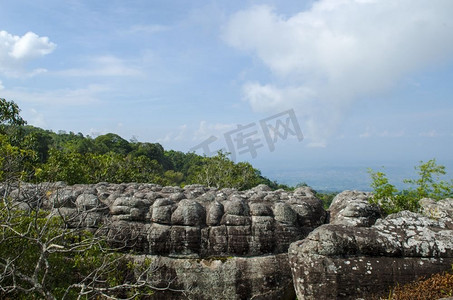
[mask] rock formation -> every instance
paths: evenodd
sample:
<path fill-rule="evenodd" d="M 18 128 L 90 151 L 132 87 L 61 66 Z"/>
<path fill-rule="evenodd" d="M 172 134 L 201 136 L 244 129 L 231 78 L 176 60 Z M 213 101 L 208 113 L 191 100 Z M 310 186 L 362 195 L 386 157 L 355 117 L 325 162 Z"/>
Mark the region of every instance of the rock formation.
<path fill-rule="evenodd" d="M 247 191 L 208 188 L 200 185 L 192 185 L 184 187 L 164 187 L 153 184 L 103 184 L 67 186 L 63 183 L 38 185 L 25 184 L 8 192 L 21 209 L 28 209 L 40 202 L 44 208 L 67 217 L 73 226 L 91 228 L 106 227 L 105 234 L 111 244 L 133 252 L 132 258 L 140 263 L 145 257 L 153 259 L 155 286 L 164 286 L 171 282 L 171 288 L 185 293 L 168 291 L 156 293 L 153 299 L 294 299 L 296 291 L 298 299 L 354 299 L 388 291 L 389 286 L 414 280 L 418 277 L 450 269 L 453 259 L 453 199 L 438 201 L 427 199 L 421 201 L 422 215 L 405 211 L 382 218 L 380 209 L 367 201 L 371 193 L 348 191 L 341 193 L 334 199 L 327 213 L 313 191 L 307 187 L 299 188 L 292 192 L 282 190 L 272 191 L 264 184 Z M 5 193 L 4 187 L 0 184 L 0 193 Z"/>
<path fill-rule="evenodd" d="M 232 189 L 219 190 L 198 185 L 191 185 L 184 187 L 164 187 L 153 184 L 115 184 L 101 183 L 93 185 L 79 185 L 69 186 L 59 183 L 55 185 L 42 185 L 37 197 L 44 200 L 43 206 L 70 219 L 72 225 L 93 228 L 106 223 L 108 239 L 112 245 L 132 250 L 136 253 L 138 259 L 144 255 L 151 256 L 159 265 L 155 276 L 162 278 L 174 277 L 172 288 L 186 291 L 185 295 L 178 293 L 156 293 L 155 297 L 166 299 L 184 298 L 188 296 L 199 299 L 249 299 L 253 297 L 265 299 L 294 299 L 294 292 L 287 251 L 291 243 L 304 238 L 315 228 L 325 223 L 327 216 L 321 202 L 310 188 L 305 187 L 289 192 L 282 190 L 273 191 L 263 184 L 245 192 Z M 33 206 L 30 195 L 37 190 L 38 186 L 23 184 L 21 188 L 10 193 L 24 205 L 24 201 Z"/>
<path fill-rule="evenodd" d="M 452 212 L 453 198 L 437 202 L 426 199 L 421 202 L 427 216 L 406 211 L 390 215 L 383 219 L 377 219 L 378 210 L 367 202 L 367 194 L 347 191 L 338 195 L 332 204 L 331 223 L 320 226 L 303 240 L 293 243 L 289 250 L 290 263 L 298 299 L 353 299 L 388 292 L 389 287 L 415 280 L 418 277 L 448 270 L 453 262 L 453 241 Z"/>

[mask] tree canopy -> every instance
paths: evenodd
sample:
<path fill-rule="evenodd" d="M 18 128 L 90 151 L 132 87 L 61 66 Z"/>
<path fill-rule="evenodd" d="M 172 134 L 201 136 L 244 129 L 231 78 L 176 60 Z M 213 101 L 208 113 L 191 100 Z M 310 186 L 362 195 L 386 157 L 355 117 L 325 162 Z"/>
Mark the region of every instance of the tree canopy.
<path fill-rule="evenodd" d="M 16 103 L 0 98 L 0 123 L 3 129 L 0 133 L 5 137 L 1 141 L 1 149 L 7 158 L 6 151 L 11 155 L 16 155 L 12 161 L 18 161 L 18 154 L 26 167 L 21 170 L 21 175 L 23 180 L 34 182 L 55 181 L 64 181 L 69 184 L 107 182 L 115 183 L 130 182 L 150 182 L 165 185 L 182 185 L 198 183 L 214 187 L 233 187 L 239 189 L 246 189 L 262 183 L 266 184 L 273 188 L 288 187 L 283 185 L 279 185 L 262 176 L 259 170 L 255 169 L 251 164 L 244 162 L 235 163 L 229 158 L 227 153 L 219 152 L 216 156 L 210 157 L 201 156 L 191 152 L 186 153 L 172 150 L 166 150 L 158 143 L 128 141 L 115 133 L 108 133 L 94 138 L 78 133 L 59 131 L 58 133 L 27 125 L 20 115 L 20 110 Z M 2 171 L 6 164 L 7 160 L 1 160 L 3 164 Z M 14 128 L 20 128 L 21 134 L 17 133 Z"/>

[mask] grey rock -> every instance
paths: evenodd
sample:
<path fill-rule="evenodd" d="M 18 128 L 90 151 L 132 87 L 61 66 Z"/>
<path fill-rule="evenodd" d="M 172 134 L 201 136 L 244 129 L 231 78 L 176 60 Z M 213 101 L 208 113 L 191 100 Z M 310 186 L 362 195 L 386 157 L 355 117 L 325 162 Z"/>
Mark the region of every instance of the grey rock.
<path fill-rule="evenodd" d="M 9 192 L 16 206 L 25 209 L 39 205 L 65 218 L 71 227 L 82 227 L 106 236 L 110 244 L 121 251 L 133 251 L 137 259 L 143 255 L 150 255 L 163 266 L 156 271 L 156 283 L 168 282 L 169 275 L 174 276 L 175 288 L 183 288 L 189 297 L 203 299 L 283 299 L 295 297 L 291 282 L 290 270 L 299 299 L 354 299 L 384 290 L 397 282 L 401 284 L 420 276 L 449 269 L 453 260 L 453 198 L 439 201 L 424 199 L 420 202 L 422 214 L 403 212 L 382 219 L 377 208 L 368 203 L 369 193 L 347 191 L 337 195 L 330 208 L 330 224 L 326 224 L 327 214 L 312 188 L 302 187 L 292 192 L 282 190 L 274 191 L 263 185 L 247 191 L 232 189 L 217 190 L 199 185 L 192 185 L 184 187 L 164 187 L 153 184 L 112 184 L 80 185 L 68 186 L 62 183 L 54 185 L 21 184 Z M 182 294 L 168 292 L 154 294 L 154 299 L 181 299 Z M 0 191 L 6 192 L 4 185 L 0 185 Z"/>
<path fill-rule="evenodd" d="M 224 213 L 224 207 L 220 202 L 216 201 L 213 201 L 209 206 L 209 208 L 206 222 L 208 226 L 216 226 L 220 225 L 221 220 Z"/>
<path fill-rule="evenodd" d="M 166 186 L 161 189 L 162 194 L 163 193 L 179 193 L 183 191 L 183 189 L 179 187 L 175 186 Z"/>
<path fill-rule="evenodd" d="M 241 216 L 247 216 L 249 212 L 249 210 L 248 206 L 244 200 L 238 197 L 233 197 L 233 199 L 225 202 L 224 204 L 225 214 Z"/>
<path fill-rule="evenodd" d="M 156 300 L 181 299 L 198 299 L 202 300 L 217 299 L 233 300 L 248 299 L 290 300 L 295 299 L 295 295 L 286 253 L 273 256 L 263 256 L 250 258 L 234 257 L 194 259 L 171 258 L 160 256 L 134 256 L 135 261 L 139 264 L 145 259 L 151 259 L 153 272 L 150 277 L 154 279 L 153 284 L 159 287 L 165 287 L 170 280 L 172 289 L 185 291 L 185 293 L 168 291 L 154 293 L 151 299 Z"/>
<path fill-rule="evenodd" d="M 251 189 L 251 191 L 258 192 L 267 192 L 271 191 L 271 188 L 268 186 L 264 184 L 261 184 Z"/>
<path fill-rule="evenodd" d="M 151 221 L 156 223 L 165 224 L 171 224 L 171 218 L 173 211 L 177 208 L 174 206 L 174 202 L 167 198 L 160 198 L 155 201 L 152 206 L 152 214 Z"/>
<path fill-rule="evenodd" d="M 144 221 L 147 214 L 149 210 L 150 202 L 145 199 L 136 198 L 132 197 L 119 197 L 115 199 L 115 200 L 110 210 L 114 220 L 121 220 L 140 221 Z"/>
<path fill-rule="evenodd" d="M 273 210 L 275 218 L 276 221 L 287 224 L 294 225 L 296 224 L 297 220 L 297 213 L 292 209 L 290 205 L 284 202 L 279 202 L 274 204 Z"/>
<path fill-rule="evenodd" d="M 168 198 L 173 201 L 179 201 L 185 198 L 185 194 L 182 192 L 176 192 L 174 193 L 170 194 Z"/>
<path fill-rule="evenodd" d="M 165 187 L 149 184 L 118 184 L 101 183 L 94 185 L 62 186 L 48 194 L 47 207 L 66 218 L 72 227 L 83 227 L 107 237 L 109 244 L 119 250 L 143 255 L 155 255 L 169 263 L 155 273 L 163 272 L 157 280 L 167 280 L 169 275 L 174 274 L 177 278 L 174 283 L 186 289 L 186 294 L 201 299 L 213 298 L 230 299 L 293 299 L 294 295 L 287 256 L 287 251 L 290 243 L 302 239 L 322 220 L 326 213 L 322 208 L 322 203 L 306 189 L 300 190 L 298 194 L 281 190 L 276 192 L 263 185 L 248 191 L 229 189 L 218 190 L 198 185 L 187 186 L 182 189 L 178 187 Z M 26 197 L 20 197 L 17 193 L 18 205 L 26 206 Z M 35 188 L 31 185 L 26 187 L 26 192 L 31 192 Z M 178 294 L 175 299 L 182 296 Z"/>
<path fill-rule="evenodd" d="M 178 206 L 171 216 L 171 223 L 175 225 L 198 226 L 205 225 L 206 216 L 206 212 L 203 206 L 194 200 L 184 199 L 179 202 Z"/>
<path fill-rule="evenodd" d="M 329 208 L 330 216 L 330 224 L 346 225 L 362 227 L 371 227 L 376 221 L 376 220 L 382 217 L 380 210 L 377 206 L 369 203 L 369 199 L 373 196 L 369 193 L 354 191 L 344 191 L 336 196 L 333 200 Z"/>
<path fill-rule="evenodd" d="M 273 216 L 273 212 L 269 204 L 263 203 L 257 202 L 259 203 L 252 203 L 249 205 L 250 209 L 250 212 L 252 216 Z"/>
<path fill-rule="evenodd" d="M 82 192 L 82 191 L 70 187 L 66 187 L 62 189 L 58 189 L 52 192 L 51 193 L 49 198 L 45 206 L 50 208 L 55 207 L 55 208 L 64 207 L 76 207 L 75 202 L 77 198 Z"/>
<path fill-rule="evenodd" d="M 98 208 L 102 205 L 97 196 L 93 194 L 82 194 L 77 197 L 77 198 L 75 202 L 76 207 L 79 209 L 88 210 Z"/>
<path fill-rule="evenodd" d="M 296 198 L 291 199 L 289 202 L 292 208 L 297 214 L 297 218 L 299 226 L 306 227 L 315 228 L 325 223 L 327 219 L 327 214 L 323 207 L 322 201 L 314 197 L 312 198 L 298 199 L 296 195 Z"/>
<path fill-rule="evenodd" d="M 384 219 L 378 219 L 373 226 L 367 227 L 327 224 L 319 227 L 313 231 L 303 240 L 292 243 L 289 249 L 289 256 L 297 295 L 299 299 L 354 299 L 368 295 L 385 291 L 391 286 L 408 282 L 414 280 L 420 276 L 424 276 L 449 269 L 453 261 L 453 231 L 449 229 L 443 221 L 428 218 L 418 214 L 404 211 L 397 214 L 393 214 Z"/>
<path fill-rule="evenodd" d="M 420 203 L 422 214 L 430 218 L 443 221 L 449 229 L 453 230 L 453 198 L 444 199 L 439 201 L 432 200 L 434 199 L 425 198 L 421 200 L 420 199 Z"/>

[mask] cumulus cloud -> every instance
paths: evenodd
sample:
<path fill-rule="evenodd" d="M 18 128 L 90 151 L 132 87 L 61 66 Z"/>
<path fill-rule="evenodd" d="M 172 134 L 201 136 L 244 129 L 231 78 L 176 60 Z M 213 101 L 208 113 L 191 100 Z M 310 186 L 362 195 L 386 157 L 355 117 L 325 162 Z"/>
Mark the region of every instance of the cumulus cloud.
<path fill-rule="evenodd" d="M 0 73 L 9 76 L 35 75 L 35 74 L 43 72 L 44 69 L 40 69 L 29 71 L 25 71 L 24 68 L 27 62 L 47 55 L 53 52 L 57 45 L 51 42 L 48 37 L 41 37 L 32 32 L 28 32 L 22 36 L 13 35 L 5 31 L 0 31 Z"/>
<path fill-rule="evenodd" d="M 248 82 L 243 85 L 244 97 L 256 111 L 273 111 L 282 107 L 293 107 L 306 121 L 304 132 L 306 136 L 321 144 L 334 133 L 345 114 L 347 107 L 365 95 L 374 95 L 388 91 L 413 72 L 434 65 L 443 63 L 453 58 L 453 20 L 450 13 L 453 9 L 453 0 L 435 0 L 431 1 L 417 0 L 382 1 L 368 0 L 319 0 L 308 10 L 289 16 L 280 15 L 269 6 L 255 6 L 232 15 L 224 30 L 223 38 L 231 46 L 257 57 L 273 74 L 273 80 L 265 83 Z"/>

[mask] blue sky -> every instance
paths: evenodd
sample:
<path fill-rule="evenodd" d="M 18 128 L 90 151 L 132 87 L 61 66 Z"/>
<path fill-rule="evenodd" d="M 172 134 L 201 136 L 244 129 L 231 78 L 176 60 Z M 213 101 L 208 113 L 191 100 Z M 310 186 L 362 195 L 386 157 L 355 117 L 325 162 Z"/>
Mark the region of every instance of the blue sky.
<path fill-rule="evenodd" d="M 211 137 L 217 138 L 211 149 L 228 148 L 224 136 L 241 126 L 253 124 L 250 138 L 262 144 L 255 154 L 236 148 L 238 160 L 248 160 L 271 178 L 286 182 L 307 181 L 320 174 L 336 179 L 360 178 L 367 167 L 387 166 L 393 169 L 396 177 L 406 175 L 408 167 L 435 157 L 453 173 L 453 100 L 453 0 L 408 0 L 376 1 L 372 0 L 264 1 L 110 1 L 60 0 L 0 1 L 0 97 L 17 102 L 22 110 L 22 115 L 30 124 L 55 131 L 62 130 L 93 136 L 113 132 L 127 139 L 160 143 L 167 149 L 187 151 Z M 290 133 L 277 141 L 273 152 L 267 146 L 259 126 L 260 121 L 288 110 L 293 110 L 304 137 L 302 142 Z M 325 168 L 338 168 L 353 167 L 360 172 L 329 175 Z"/>

